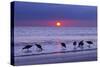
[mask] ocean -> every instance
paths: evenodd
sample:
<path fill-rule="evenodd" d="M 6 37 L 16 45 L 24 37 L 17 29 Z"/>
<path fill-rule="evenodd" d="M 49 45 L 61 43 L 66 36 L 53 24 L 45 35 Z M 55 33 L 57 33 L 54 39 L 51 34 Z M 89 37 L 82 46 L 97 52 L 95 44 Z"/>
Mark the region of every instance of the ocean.
<path fill-rule="evenodd" d="M 29 41 L 29 42 L 33 40 L 36 41 L 36 40 L 40 40 L 45 39 L 45 40 L 59 38 L 60 39 L 61 38 L 65 39 L 63 38 L 70 38 L 67 36 L 73 36 L 71 37 L 76 36 L 76 37 L 87 36 L 96 36 L 97 34 L 97 28 L 95 27 L 15 27 L 14 30 L 14 34 L 15 42 L 20 42 L 18 41 L 22 42 L 20 41 L 24 42 L 22 41 L 26 42 L 24 41 Z"/>
<path fill-rule="evenodd" d="M 97 31 L 96 27 L 15 27 L 14 30 L 14 53 L 15 65 L 33 64 L 52 63 L 59 62 L 81 61 L 85 61 L 87 58 L 87 61 L 94 60 L 96 60 L 97 56 Z M 84 41 L 84 45 L 83 48 L 79 48 L 78 45 L 79 42 L 83 40 Z M 43 49 L 41 52 L 38 47 L 34 44 L 40 44 Z M 89 44 L 85 42 L 88 41 L 92 41 L 93 43 L 90 48 L 89 46 L 88 48 Z M 28 49 L 23 49 L 23 48 L 28 45 L 32 45 L 32 47 Z M 65 43 L 66 47 L 67 48 L 62 47 L 61 44 L 61 43 Z M 78 42 L 77 43 L 76 48 L 73 44 L 74 41 Z"/>

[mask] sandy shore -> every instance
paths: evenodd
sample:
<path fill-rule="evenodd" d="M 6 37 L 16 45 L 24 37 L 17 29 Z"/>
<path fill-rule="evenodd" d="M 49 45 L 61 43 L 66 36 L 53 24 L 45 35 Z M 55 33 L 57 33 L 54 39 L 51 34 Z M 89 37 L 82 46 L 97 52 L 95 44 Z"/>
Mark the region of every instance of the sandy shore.
<path fill-rule="evenodd" d="M 96 61 L 97 59 L 97 51 L 95 49 L 93 50 L 82 51 L 76 52 L 72 52 L 60 53 L 50 54 L 44 55 L 46 54 L 42 55 L 34 55 L 36 56 L 31 55 L 29 56 L 25 56 L 15 57 L 15 65 L 24 65 L 37 64 L 42 64 L 47 63 L 45 64 L 52 63 L 61 63 L 65 62 L 63 63 L 68 62 L 75 62 L 88 61 Z"/>

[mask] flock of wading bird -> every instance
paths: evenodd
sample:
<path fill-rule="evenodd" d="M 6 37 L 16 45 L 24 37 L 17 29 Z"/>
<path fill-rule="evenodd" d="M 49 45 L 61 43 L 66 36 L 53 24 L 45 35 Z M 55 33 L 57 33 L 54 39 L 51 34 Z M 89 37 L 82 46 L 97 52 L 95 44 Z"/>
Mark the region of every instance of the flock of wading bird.
<path fill-rule="evenodd" d="M 95 44 L 91 41 L 86 41 L 82 40 L 78 42 L 77 41 L 73 41 L 72 45 L 74 46 L 74 49 L 81 48 L 79 49 L 83 49 L 85 44 L 84 43 L 85 41 L 88 45 L 86 46 L 89 48 L 91 48 L 91 45 Z M 35 43 L 34 45 L 36 46 L 39 51 L 43 51 L 45 49 L 42 47 L 43 45 Z M 30 48 L 34 46 L 32 45 L 27 45 L 23 47 L 22 50 L 27 50 L 28 52 Z M 62 42 L 59 44 L 61 45 L 63 49 L 67 49 L 66 43 Z M 48 48 L 49 48 L 49 47 L 48 46 Z"/>

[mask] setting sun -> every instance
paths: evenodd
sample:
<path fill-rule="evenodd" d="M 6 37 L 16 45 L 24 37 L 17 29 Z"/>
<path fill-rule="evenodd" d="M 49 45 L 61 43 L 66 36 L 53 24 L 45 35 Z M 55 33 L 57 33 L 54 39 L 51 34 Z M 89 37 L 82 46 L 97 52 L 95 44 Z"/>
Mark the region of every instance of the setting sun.
<path fill-rule="evenodd" d="M 56 26 L 61 26 L 61 22 L 56 22 Z"/>

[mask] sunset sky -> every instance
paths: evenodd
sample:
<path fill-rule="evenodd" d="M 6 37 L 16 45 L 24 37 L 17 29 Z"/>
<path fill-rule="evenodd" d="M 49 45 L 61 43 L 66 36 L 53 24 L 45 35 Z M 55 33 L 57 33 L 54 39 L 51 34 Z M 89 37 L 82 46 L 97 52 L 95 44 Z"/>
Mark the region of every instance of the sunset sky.
<path fill-rule="evenodd" d="M 20 2 L 15 2 L 14 10 L 14 14 L 15 26 L 30 26 L 37 27 L 35 26 L 43 27 L 41 26 L 46 27 L 44 26 L 49 27 L 47 26 L 51 27 L 55 27 L 57 22 L 60 22 L 62 27 L 96 27 L 97 25 L 97 7 L 95 6 L 87 6 L 71 5 L 65 5 L 59 4 L 61 5 L 56 4 L 40 3 Z"/>

